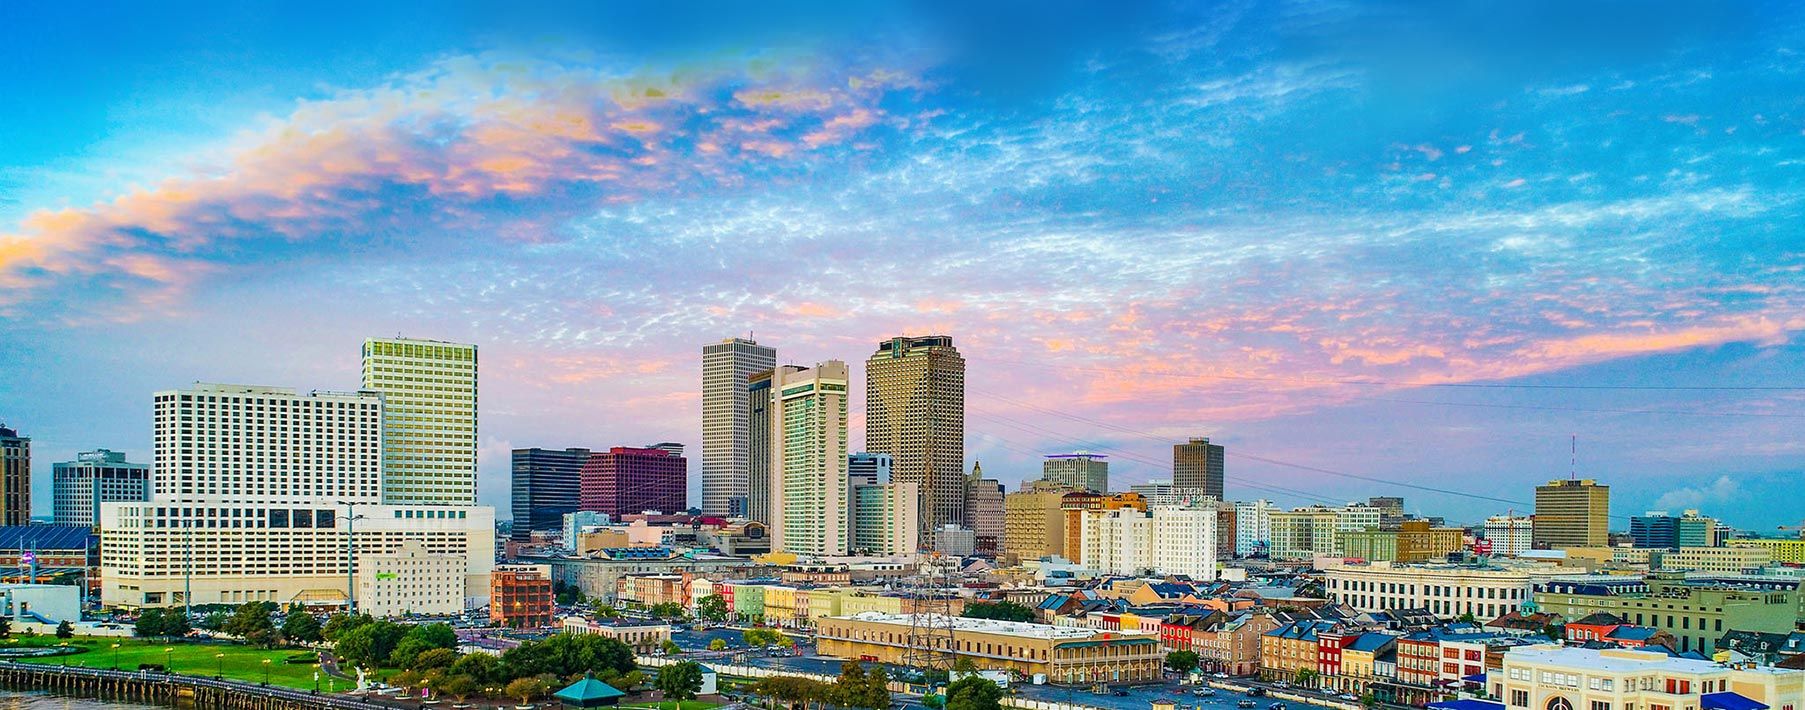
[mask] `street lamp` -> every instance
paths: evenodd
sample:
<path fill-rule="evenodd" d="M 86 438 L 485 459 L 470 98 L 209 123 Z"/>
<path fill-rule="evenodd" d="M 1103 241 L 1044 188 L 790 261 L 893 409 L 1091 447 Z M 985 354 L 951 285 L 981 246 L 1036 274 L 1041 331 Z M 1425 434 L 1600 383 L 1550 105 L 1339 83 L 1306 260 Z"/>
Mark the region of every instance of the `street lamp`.
<path fill-rule="evenodd" d="M 214 654 L 218 663 L 218 673 L 215 678 L 217 679 L 223 680 L 223 665 L 225 654 L 223 652 Z"/>
<path fill-rule="evenodd" d="M 264 676 L 263 683 L 264 687 L 269 685 L 269 678 L 271 659 L 266 658 L 261 661 L 263 666 Z"/>
<path fill-rule="evenodd" d="M 166 647 L 164 650 L 165 658 L 164 671 L 167 673 L 173 672 L 172 665 L 172 657 L 173 647 Z"/>
<path fill-rule="evenodd" d="M 118 643 L 112 643 L 111 647 L 113 651 L 114 670 L 119 670 L 119 650 L 122 644 Z"/>

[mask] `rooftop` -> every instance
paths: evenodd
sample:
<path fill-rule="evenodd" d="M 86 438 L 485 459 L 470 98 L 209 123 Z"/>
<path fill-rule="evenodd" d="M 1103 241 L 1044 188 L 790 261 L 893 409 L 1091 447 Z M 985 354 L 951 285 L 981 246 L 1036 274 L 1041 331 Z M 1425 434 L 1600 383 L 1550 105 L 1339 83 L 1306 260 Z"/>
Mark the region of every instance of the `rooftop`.
<path fill-rule="evenodd" d="M 1087 640 L 1102 637 L 1152 637 L 1147 634 L 1009 621 L 955 617 L 950 620 L 953 630 L 1056 640 Z M 882 612 L 868 611 L 840 618 L 872 623 L 889 624 L 906 627 L 911 625 L 915 614 L 891 614 Z"/>
<path fill-rule="evenodd" d="M 1692 673 L 1710 673 L 1725 670 L 1724 666 L 1710 661 L 1687 659 L 1654 652 L 1619 649 L 1592 649 L 1546 645 L 1536 645 L 1514 649 L 1505 656 L 1505 663 L 1536 663 L 1607 672 L 1662 671 Z"/>

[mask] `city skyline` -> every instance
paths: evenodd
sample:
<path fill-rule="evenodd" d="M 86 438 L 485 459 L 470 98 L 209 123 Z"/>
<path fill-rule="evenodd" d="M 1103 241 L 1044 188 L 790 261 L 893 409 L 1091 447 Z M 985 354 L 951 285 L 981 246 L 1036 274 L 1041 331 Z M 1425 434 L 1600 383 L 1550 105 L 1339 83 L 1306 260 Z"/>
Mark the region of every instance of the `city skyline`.
<path fill-rule="evenodd" d="M 872 346 L 896 335 L 951 335 L 968 365 L 964 458 L 1010 486 L 1038 477 L 1040 456 L 1085 448 L 1109 455 L 1114 488 L 1170 477 L 1171 447 L 1199 435 L 1227 448 L 1227 497 L 1293 506 L 1401 494 L 1410 510 L 1470 523 L 1530 507 L 1534 486 L 1575 473 L 1611 485 L 1614 530 L 1642 510 L 1693 508 L 1756 533 L 1799 522 L 1783 491 L 1805 468 L 1799 371 L 1805 371 L 1805 248 L 1792 233 L 1805 193 L 1795 161 L 1805 126 L 1792 104 L 1797 8 L 1696 14 L 1658 5 L 1627 27 L 1605 12 L 1506 7 L 1484 22 L 1452 13 L 1410 16 L 1305 4 L 1277 8 L 918 15 L 892 10 L 779 7 L 766 15 L 589 9 L 486 28 L 481 7 L 399 27 L 406 9 L 343 10 L 350 23 L 125 9 L 104 18 L 73 8 L 14 9 L 15 70 L 0 77 L 0 116 L 0 361 L 0 422 L 32 439 L 33 512 L 49 516 L 51 465 L 99 447 L 151 459 L 150 396 L 198 381 L 352 390 L 360 380 L 343 355 L 377 333 L 475 344 L 485 361 L 477 449 L 479 502 L 506 510 L 511 450 L 679 441 L 701 452 L 699 346 L 753 333 L 786 364 L 846 360 L 856 384 Z M 863 451 L 863 387 L 849 395 L 851 451 Z M 1382 55 L 1348 40 L 1379 28 L 1400 38 Z M 1621 27 L 1610 42 L 1587 42 L 1590 25 Z M 699 461 L 690 462 L 690 504 L 699 505 Z M 1518 43 L 1547 49 L 1524 62 Z"/>

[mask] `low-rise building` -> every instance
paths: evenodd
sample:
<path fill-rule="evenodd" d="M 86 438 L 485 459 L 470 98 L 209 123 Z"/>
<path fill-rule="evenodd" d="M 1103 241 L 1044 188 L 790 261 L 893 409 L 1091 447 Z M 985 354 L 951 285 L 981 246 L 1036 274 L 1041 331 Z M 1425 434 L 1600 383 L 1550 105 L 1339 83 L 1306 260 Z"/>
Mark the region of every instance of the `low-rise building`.
<path fill-rule="evenodd" d="M 365 555 L 358 560 L 356 606 L 358 611 L 380 619 L 413 615 L 453 615 L 465 611 L 464 582 L 466 563 L 464 556 L 431 551 L 418 541 L 407 540 L 396 550 Z"/>
<path fill-rule="evenodd" d="M 1651 567 L 1656 570 L 1670 572 L 1690 571 L 1725 574 L 1736 574 L 1758 569 L 1770 564 L 1772 553 L 1769 549 L 1758 547 L 1682 547 L 1674 550 L 1658 550 L 1651 553 Z"/>
<path fill-rule="evenodd" d="M 1651 575 L 1645 579 L 1551 581 L 1538 587 L 1534 603 L 1543 611 L 1577 619 L 1603 612 L 1638 626 L 1649 626 L 1672 635 L 1678 641 L 1677 652 L 1697 651 L 1709 655 L 1715 650 L 1715 642 L 1728 631 L 1789 632 L 1793 629 L 1800 609 L 1799 590 L 1779 588 L 1758 584 L 1740 585 L 1732 580 L 1689 580 L 1673 575 Z"/>
<path fill-rule="evenodd" d="M 1055 684 L 1136 683 L 1156 681 L 1161 677 L 1163 658 L 1156 635 L 1005 621 L 956 618 L 948 620 L 952 629 L 953 655 L 970 660 L 979 670 L 1007 670 L 1026 675 L 1043 674 Z M 909 657 L 912 614 L 865 613 L 819 619 L 817 634 L 818 649 L 824 656 L 899 664 Z"/>
<path fill-rule="evenodd" d="M 1284 623 L 1263 634 L 1260 646 L 1260 677 L 1268 681 L 1296 682 L 1301 685 L 1312 685 L 1320 675 L 1319 656 L 1319 637 L 1324 634 L 1340 634 L 1343 628 L 1338 622 L 1320 619 L 1308 619 Z"/>
<path fill-rule="evenodd" d="M 499 565 L 491 574 L 490 603 L 490 620 L 494 624 L 511 628 L 540 628 L 553 626 L 553 586 L 549 568 L 544 565 Z"/>
<path fill-rule="evenodd" d="M 579 635 L 597 635 L 618 640 L 642 653 L 658 649 L 673 636 L 670 625 L 660 623 L 606 622 L 579 616 L 567 616 L 560 619 L 560 627 L 563 632 Z"/>
<path fill-rule="evenodd" d="M 1780 564 L 1805 564 L 1805 538 L 1734 538 L 1726 541 L 1726 547 L 1759 548 L 1768 550 L 1772 562 Z"/>
<path fill-rule="evenodd" d="M 1595 649 L 1541 645 L 1517 648 L 1503 658 L 1500 670 L 1486 676 L 1491 696 L 1503 702 L 1490 704 L 1501 710 L 1512 709 L 1551 710 L 1740 710 L 1797 708 L 1805 704 L 1805 671 L 1746 666 L 1740 667 L 1652 652 L 1621 649 Z"/>
<path fill-rule="evenodd" d="M 1404 565 L 1379 562 L 1368 564 L 1348 564 L 1332 567 L 1326 573 L 1325 589 L 1331 599 L 1360 611 L 1381 611 L 1397 609 L 1424 608 L 1443 618 L 1454 618 L 1468 613 L 1479 619 L 1492 619 L 1520 608 L 1532 598 L 1536 584 L 1572 574 L 1552 565 L 1462 565 L 1448 564 Z"/>
<path fill-rule="evenodd" d="M 626 575 L 618 580 L 616 596 L 618 603 L 631 607 L 646 609 L 662 604 L 671 603 L 686 606 L 689 600 L 684 576 L 677 574 Z"/>

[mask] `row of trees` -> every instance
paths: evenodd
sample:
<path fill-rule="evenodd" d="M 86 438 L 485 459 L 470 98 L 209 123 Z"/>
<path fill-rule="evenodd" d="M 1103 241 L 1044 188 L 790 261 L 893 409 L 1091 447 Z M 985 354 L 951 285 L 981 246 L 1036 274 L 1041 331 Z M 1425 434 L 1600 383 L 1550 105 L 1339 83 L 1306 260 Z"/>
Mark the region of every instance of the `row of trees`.
<path fill-rule="evenodd" d="M 201 628 L 234 636 L 250 644 L 269 648 L 292 643 L 314 643 L 322 639 L 320 622 L 299 605 L 291 605 L 278 628 L 272 618 L 278 607 L 272 602 L 255 601 L 243 604 L 230 612 L 215 610 L 201 619 Z M 175 639 L 187 636 L 191 630 L 189 618 L 183 610 L 150 608 L 141 611 L 133 629 L 138 637 Z"/>
<path fill-rule="evenodd" d="M 964 607 L 962 614 L 966 618 L 985 619 L 1024 622 L 1032 622 L 1036 620 L 1037 616 L 1034 610 L 1026 606 L 1011 601 L 1000 601 L 996 602 L 976 602 L 968 604 Z"/>
<path fill-rule="evenodd" d="M 880 710 L 891 707 L 891 697 L 887 686 L 890 681 L 887 671 L 880 666 L 868 672 L 858 663 L 850 661 L 842 664 L 840 676 L 831 683 L 801 677 L 776 676 L 759 679 L 752 687 L 753 693 L 787 703 L 801 704 L 806 708 L 826 705 L 867 710 Z"/>

